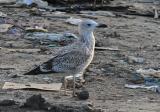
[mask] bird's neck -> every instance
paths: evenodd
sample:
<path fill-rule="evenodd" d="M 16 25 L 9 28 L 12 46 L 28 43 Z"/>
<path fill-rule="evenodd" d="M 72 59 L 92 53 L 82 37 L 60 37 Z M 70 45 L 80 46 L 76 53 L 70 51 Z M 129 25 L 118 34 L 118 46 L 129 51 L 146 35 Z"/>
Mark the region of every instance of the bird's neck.
<path fill-rule="evenodd" d="M 81 31 L 80 33 L 79 31 L 81 38 L 81 40 L 80 41 L 86 45 L 90 50 L 94 50 L 95 44 L 95 40 L 93 32 L 87 31 Z"/>

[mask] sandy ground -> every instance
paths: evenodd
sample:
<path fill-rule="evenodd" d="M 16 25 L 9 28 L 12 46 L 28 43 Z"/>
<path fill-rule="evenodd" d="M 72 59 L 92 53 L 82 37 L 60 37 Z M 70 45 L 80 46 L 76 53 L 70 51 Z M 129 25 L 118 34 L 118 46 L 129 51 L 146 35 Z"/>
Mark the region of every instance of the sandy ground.
<path fill-rule="evenodd" d="M 129 18 L 121 17 L 112 17 L 96 16 L 99 17 L 95 21 L 103 23 L 108 24 L 109 28 L 100 29 L 96 29 L 95 34 L 96 40 L 98 45 L 102 46 L 111 47 L 111 48 L 115 47 L 119 48 L 119 51 L 111 51 L 107 50 L 101 51 L 96 51 L 94 59 L 89 67 L 85 72 L 86 78 L 86 82 L 84 86 L 89 91 L 90 95 L 89 101 L 93 102 L 95 107 L 104 109 L 107 112 L 160 112 L 160 99 L 159 94 L 154 92 L 143 89 L 128 89 L 124 87 L 128 79 L 131 79 L 132 73 L 136 70 L 140 68 L 154 67 L 158 67 L 160 54 L 159 53 L 160 38 L 159 37 L 160 34 L 159 29 L 160 21 L 152 18 L 133 16 Z M 52 54 L 48 54 L 44 52 L 40 53 L 36 52 L 32 53 L 18 52 L 9 52 L 6 50 L 0 50 L 0 82 L 2 86 L 5 81 L 19 82 L 20 83 L 28 82 L 43 83 L 47 83 L 60 82 L 62 76 L 47 75 L 29 76 L 25 76 L 13 78 L 12 76 L 16 75 L 20 75 L 24 73 L 30 69 L 34 66 L 39 64 L 49 59 L 54 56 L 56 49 L 52 48 Z M 56 32 L 60 33 L 65 31 L 76 32 L 77 27 L 72 25 L 66 24 L 64 19 L 50 18 L 29 15 L 30 13 L 28 9 L 16 9 L 0 8 L 1 11 L 5 13 L 10 17 L 16 20 L 24 26 L 30 26 L 36 24 L 45 24 L 47 28 L 50 32 Z M 87 101 L 80 101 L 70 96 L 61 95 L 59 99 L 57 92 L 38 91 L 22 90 L 4 90 L 0 89 L 0 99 L 13 99 L 18 102 L 24 102 L 26 99 L 34 94 L 41 94 L 48 102 L 53 103 L 62 103 L 75 104 L 79 105 Z M 36 44 L 32 41 L 27 40 L 21 37 L 10 35 L 4 34 L 0 34 L 0 47 L 9 47 L 11 43 L 13 48 L 38 48 L 43 46 L 36 43 Z M 146 61 L 142 64 L 137 64 L 125 62 L 128 56 L 142 57 Z M 23 111 L 30 112 L 34 112 L 36 111 L 21 109 L 17 109 L 17 107 L 12 106 L 10 107 L 0 107 L 1 112 L 19 112 Z M 76 14 L 67 14 L 65 15 L 73 16 L 77 18 L 82 18 Z"/>

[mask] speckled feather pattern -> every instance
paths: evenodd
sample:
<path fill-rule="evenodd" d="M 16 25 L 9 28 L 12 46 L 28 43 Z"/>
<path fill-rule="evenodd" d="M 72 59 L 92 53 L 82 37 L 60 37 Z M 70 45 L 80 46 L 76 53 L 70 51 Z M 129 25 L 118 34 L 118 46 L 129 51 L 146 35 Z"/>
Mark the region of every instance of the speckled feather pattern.
<path fill-rule="evenodd" d="M 79 39 L 77 39 L 77 41 L 70 45 L 62 48 L 59 53 L 56 54 L 53 58 L 27 73 L 25 74 L 27 75 L 49 73 L 56 72 L 74 74 L 83 73 L 83 72 L 88 66 L 91 62 L 93 58 L 94 54 L 95 40 L 93 33 L 93 31 L 97 25 L 97 23 L 91 20 L 86 20 L 88 21 L 83 21 L 79 26 Z"/>

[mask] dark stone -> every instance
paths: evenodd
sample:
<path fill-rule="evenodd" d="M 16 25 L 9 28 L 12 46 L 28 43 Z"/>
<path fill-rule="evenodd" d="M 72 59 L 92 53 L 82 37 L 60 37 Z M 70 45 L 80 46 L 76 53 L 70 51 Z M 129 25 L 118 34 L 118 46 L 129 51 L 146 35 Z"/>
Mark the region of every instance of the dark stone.
<path fill-rule="evenodd" d="M 81 100 L 87 100 L 89 97 L 89 92 L 86 90 L 82 90 L 81 92 L 77 93 L 78 98 Z"/>

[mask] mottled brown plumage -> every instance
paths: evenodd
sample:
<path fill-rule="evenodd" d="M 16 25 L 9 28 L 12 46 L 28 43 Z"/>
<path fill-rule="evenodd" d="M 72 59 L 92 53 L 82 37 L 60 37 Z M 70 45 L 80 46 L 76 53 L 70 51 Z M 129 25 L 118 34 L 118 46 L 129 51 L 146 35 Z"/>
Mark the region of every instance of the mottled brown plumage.
<path fill-rule="evenodd" d="M 82 21 L 79 26 L 79 39 L 74 43 L 70 45 L 65 47 L 54 57 L 48 61 L 44 63 L 38 67 L 25 74 L 26 75 L 33 75 L 41 73 L 52 73 L 56 72 L 61 73 L 71 74 L 73 75 L 74 83 L 74 90 L 73 94 L 75 94 L 75 75 L 79 73 L 83 73 L 84 71 L 92 61 L 94 55 L 95 39 L 93 34 L 93 30 L 98 26 L 98 24 L 92 20 L 84 20 L 86 21 Z"/>

